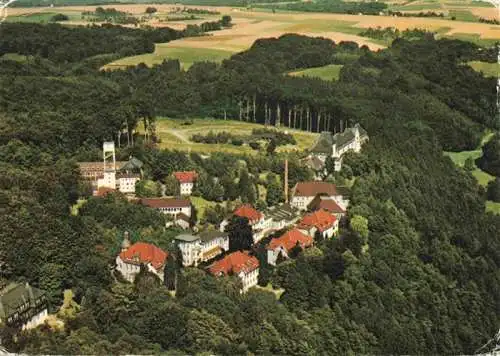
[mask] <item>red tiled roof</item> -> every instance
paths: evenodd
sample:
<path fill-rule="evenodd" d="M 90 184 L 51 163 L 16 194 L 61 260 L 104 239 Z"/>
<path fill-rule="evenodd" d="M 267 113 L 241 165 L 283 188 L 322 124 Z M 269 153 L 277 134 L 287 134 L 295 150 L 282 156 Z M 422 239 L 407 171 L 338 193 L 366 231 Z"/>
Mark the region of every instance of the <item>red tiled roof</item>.
<path fill-rule="evenodd" d="M 101 187 L 96 191 L 94 192 L 94 196 L 101 197 L 103 197 L 110 193 L 115 192 L 115 189 L 114 189 L 107 187 Z"/>
<path fill-rule="evenodd" d="M 272 249 L 273 250 L 279 247 L 283 247 L 286 251 L 290 250 L 298 244 L 303 248 L 313 245 L 313 238 L 305 234 L 298 230 L 299 229 L 294 228 L 283 235 L 281 237 L 272 239 L 268 245 L 268 249 Z"/>
<path fill-rule="evenodd" d="M 209 268 L 209 272 L 214 275 L 222 274 L 227 275 L 231 273 L 238 274 L 243 271 L 245 274 L 249 273 L 253 271 L 259 267 L 259 262 L 257 258 L 253 256 L 249 256 L 247 252 L 236 251 L 226 256 L 222 259 L 212 264 Z"/>
<path fill-rule="evenodd" d="M 320 232 L 322 232 L 328 229 L 333 226 L 336 220 L 335 216 L 324 210 L 318 210 L 318 211 L 305 215 L 299 224 L 299 228 L 304 228 L 308 229 L 312 227 L 316 227 Z"/>
<path fill-rule="evenodd" d="M 318 181 L 311 181 L 309 182 L 300 182 L 296 184 L 294 192 L 294 196 L 308 196 L 306 197 L 315 196 L 318 194 L 325 194 L 329 196 L 333 196 L 338 195 L 337 190 L 335 184 L 326 182 Z"/>
<path fill-rule="evenodd" d="M 120 253 L 119 256 L 124 262 L 133 263 L 151 263 L 153 267 L 157 270 L 163 266 L 168 254 L 158 247 L 154 245 L 146 243 L 138 242 L 129 247 L 128 249 Z"/>
<path fill-rule="evenodd" d="M 251 222 L 257 221 L 261 219 L 263 215 L 262 214 L 262 213 L 253 208 L 250 204 L 246 204 L 239 207 L 239 208 L 234 211 L 234 215 L 236 215 L 242 217 L 246 217 Z"/>
<path fill-rule="evenodd" d="M 186 199 L 164 198 L 142 198 L 139 202 L 143 205 L 153 208 L 169 208 L 190 207 L 190 201 Z"/>
<path fill-rule="evenodd" d="M 180 172 L 175 172 L 173 173 L 176 179 L 181 183 L 190 183 L 194 182 L 197 178 L 197 173 L 194 171 L 184 171 Z"/>
<path fill-rule="evenodd" d="M 345 210 L 337 204 L 337 203 L 334 199 L 330 199 L 326 197 L 316 196 L 311 202 L 308 206 L 309 209 L 314 210 L 326 210 L 332 213 L 337 214 L 344 214 Z"/>

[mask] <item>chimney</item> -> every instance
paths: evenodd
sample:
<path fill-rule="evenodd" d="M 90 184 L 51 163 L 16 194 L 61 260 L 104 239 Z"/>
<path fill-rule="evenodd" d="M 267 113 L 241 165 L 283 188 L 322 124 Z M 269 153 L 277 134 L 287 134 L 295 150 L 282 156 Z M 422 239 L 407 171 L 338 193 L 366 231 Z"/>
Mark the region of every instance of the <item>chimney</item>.
<path fill-rule="evenodd" d="M 285 203 L 288 203 L 288 161 L 289 160 L 285 159 L 285 163 L 284 180 L 284 187 Z"/>

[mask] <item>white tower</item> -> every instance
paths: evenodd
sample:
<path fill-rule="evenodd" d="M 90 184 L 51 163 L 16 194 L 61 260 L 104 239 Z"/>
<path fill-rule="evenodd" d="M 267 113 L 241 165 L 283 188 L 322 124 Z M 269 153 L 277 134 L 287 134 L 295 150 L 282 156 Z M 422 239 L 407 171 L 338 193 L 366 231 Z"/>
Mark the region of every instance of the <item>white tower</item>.
<path fill-rule="evenodd" d="M 116 189 L 116 170 L 115 147 L 114 142 L 103 142 L 103 168 L 104 174 L 103 179 L 98 179 L 98 188 L 105 187 L 113 189 Z"/>

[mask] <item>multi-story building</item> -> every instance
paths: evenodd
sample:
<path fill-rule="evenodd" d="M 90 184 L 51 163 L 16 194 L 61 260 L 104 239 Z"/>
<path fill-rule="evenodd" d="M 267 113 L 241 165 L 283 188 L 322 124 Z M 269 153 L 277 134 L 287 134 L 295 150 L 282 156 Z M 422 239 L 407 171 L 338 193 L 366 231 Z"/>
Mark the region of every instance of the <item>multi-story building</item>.
<path fill-rule="evenodd" d="M 311 202 L 308 206 L 308 210 L 310 211 L 325 210 L 336 216 L 337 220 L 340 220 L 344 216 L 346 212 L 335 200 L 328 196 L 317 195 Z"/>
<path fill-rule="evenodd" d="M 367 132 L 357 123 L 354 127 L 345 129 L 342 133 L 338 133 L 334 135 L 330 132 L 322 132 L 320 136 L 311 150 L 311 156 L 316 156 L 324 163 L 327 157 L 331 157 L 335 159 L 335 171 L 340 171 L 344 154 L 349 151 L 359 152 L 362 146 L 369 138 Z"/>
<path fill-rule="evenodd" d="M 216 231 L 204 231 L 198 235 L 182 234 L 176 237 L 176 243 L 182 254 L 182 262 L 184 266 L 196 266 L 200 263 L 208 261 L 221 254 L 229 250 L 229 238 L 227 233 Z"/>
<path fill-rule="evenodd" d="M 281 236 L 277 238 L 273 238 L 267 246 L 267 259 L 268 263 L 275 266 L 280 255 L 284 258 L 289 258 L 289 254 L 292 249 L 297 246 L 301 247 L 303 249 L 313 245 L 314 241 L 312 237 L 295 228 L 289 231 L 288 231 Z"/>
<path fill-rule="evenodd" d="M 315 236 L 317 230 L 325 238 L 330 238 L 335 235 L 338 231 L 338 222 L 337 218 L 326 210 L 319 210 L 314 212 L 306 214 L 298 224 L 297 228 L 310 236 Z"/>
<path fill-rule="evenodd" d="M 91 183 L 96 192 L 93 194 L 98 195 L 97 191 L 104 189 L 110 189 L 117 190 L 125 194 L 131 194 L 135 193 L 135 184 L 141 179 L 143 163 L 136 158 L 130 157 L 129 161 L 115 161 L 115 149 L 114 142 L 103 142 L 103 162 L 80 162 L 79 165 L 82 179 Z"/>
<path fill-rule="evenodd" d="M 191 217 L 192 210 L 190 201 L 186 199 L 168 198 L 143 198 L 139 200 L 140 205 L 141 204 L 157 210 L 167 215 L 173 216 L 175 221 L 176 216 L 181 213 L 186 216 Z"/>
<path fill-rule="evenodd" d="M 309 205 L 316 196 L 319 195 L 329 197 L 335 201 L 344 210 L 347 208 L 348 202 L 344 194 L 344 190 L 338 189 L 335 184 L 327 182 L 317 181 L 310 181 L 308 182 L 300 182 L 295 185 L 292 196 L 291 205 L 301 210 L 307 210 Z"/>
<path fill-rule="evenodd" d="M 6 325 L 24 330 L 33 328 L 43 323 L 46 319 L 48 315 L 48 304 L 45 292 L 37 288 L 32 287 L 29 283 L 21 284 L 13 283 L 0 290 L 0 322 Z"/>
<path fill-rule="evenodd" d="M 247 218 L 249 222 L 249 224 L 252 228 L 254 241 L 255 243 L 262 239 L 264 230 L 269 228 L 269 221 L 266 220 L 264 214 L 255 209 L 249 204 L 244 204 L 235 210 L 232 215 Z M 226 226 L 229 224 L 230 218 L 228 218 L 221 222 L 220 227 L 220 231 L 225 231 Z"/>
<path fill-rule="evenodd" d="M 208 269 L 211 274 L 215 276 L 222 276 L 235 275 L 242 281 L 242 288 L 239 292 L 245 293 L 250 288 L 258 284 L 259 262 L 257 258 L 253 256 L 250 256 L 248 252 L 237 251 L 227 255 L 222 259 L 212 264 Z"/>
<path fill-rule="evenodd" d="M 194 171 L 184 171 L 180 172 L 174 172 L 174 177 L 178 180 L 179 184 L 180 192 L 181 195 L 191 195 L 195 182 L 197 178 L 197 173 Z"/>
<path fill-rule="evenodd" d="M 116 268 L 128 282 L 133 282 L 135 277 L 140 271 L 141 264 L 143 265 L 151 272 L 157 275 L 162 281 L 164 276 L 163 270 L 166 260 L 168 254 L 157 246 L 148 243 L 138 242 L 130 246 L 130 243 L 126 238 L 122 245 L 122 251 L 116 258 Z"/>

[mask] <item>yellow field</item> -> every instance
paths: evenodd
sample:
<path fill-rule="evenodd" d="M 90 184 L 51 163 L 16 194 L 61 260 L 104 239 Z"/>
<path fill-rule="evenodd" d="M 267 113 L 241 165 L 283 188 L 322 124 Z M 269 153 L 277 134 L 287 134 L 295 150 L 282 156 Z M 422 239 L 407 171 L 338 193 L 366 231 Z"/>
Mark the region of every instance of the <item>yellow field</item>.
<path fill-rule="evenodd" d="M 206 135 L 209 131 L 218 132 L 226 131 L 236 135 L 247 135 L 251 133 L 252 129 L 265 127 L 263 125 L 245 122 L 228 120 L 206 119 L 194 119 L 190 125 L 183 125 L 187 120 L 175 119 L 159 118 L 156 123 L 157 133 L 161 140 L 160 147 L 164 148 L 203 153 L 219 152 L 221 151 L 231 153 L 258 153 L 247 145 L 237 146 L 229 144 L 211 144 L 197 143 L 190 141 L 190 137 L 195 134 L 201 134 Z M 280 128 L 281 131 L 287 131 L 293 135 L 297 141 L 297 145 L 290 145 L 278 147 L 277 151 L 292 150 L 303 150 L 311 147 L 317 137 L 317 134 L 286 128 Z"/>
<path fill-rule="evenodd" d="M 373 50 L 384 48 L 384 44 L 379 41 L 359 36 L 358 33 L 369 27 L 383 27 L 392 26 L 401 30 L 416 28 L 421 28 L 439 32 L 440 36 L 452 36 L 478 42 L 486 40 L 500 39 L 500 25 L 435 18 L 418 18 L 318 13 L 306 13 L 283 11 L 276 12 L 226 7 L 186 6 L 218 11 L 221 15 L 196 15 L 201 18 L 196 20 L 160 22 L 173 9 L 184 5 L 163 5 L 131 4 L 123 5 L 113 4 L 114 8 L 142 17 L 147 6 L 154 6 L 159 11 L 145 24 L 160 27 L 165 26 L 181 29 L 190 24 L 216 20 L 223 15 L 231 15 L 234 24 L 232 28 L 214 32 L 207 36 L 186 38 L 157 46 L 154 53 L 122 59 L 112 63 L 108 68 L 114 68 L 126 65 L 133 65 L 143 62 L 149 65 L 159 63 L 167 58 L 178 58 L 187 69 L 195 60 L 207 60 L 220 61 L 234 53 L 247 49 L 259 38 L 278 37 L 286 33 L 295 33 L 312 36 L 329 38 L 336 42 L 345 41 L 353 41 L 361 45 L 366 45 Z M 406 2 L 393 6 L 400 11 L 445 11 L 461 9 L 469 11 L 477 16 L 492 18 L 498 13 L 495 8 L 476 5 L 469 0 L 463 1 L 454 3 L 421 1 Z M 8 10 L 8 16 L 17 16 L 42 12 L 58 13 L 59 12 L 75 14 L 67 24 L 83 24 L 76 14 L 94 10 L 96 6 L 67 6 L 69 7 L 39 8 L 13 8 Z"/>

